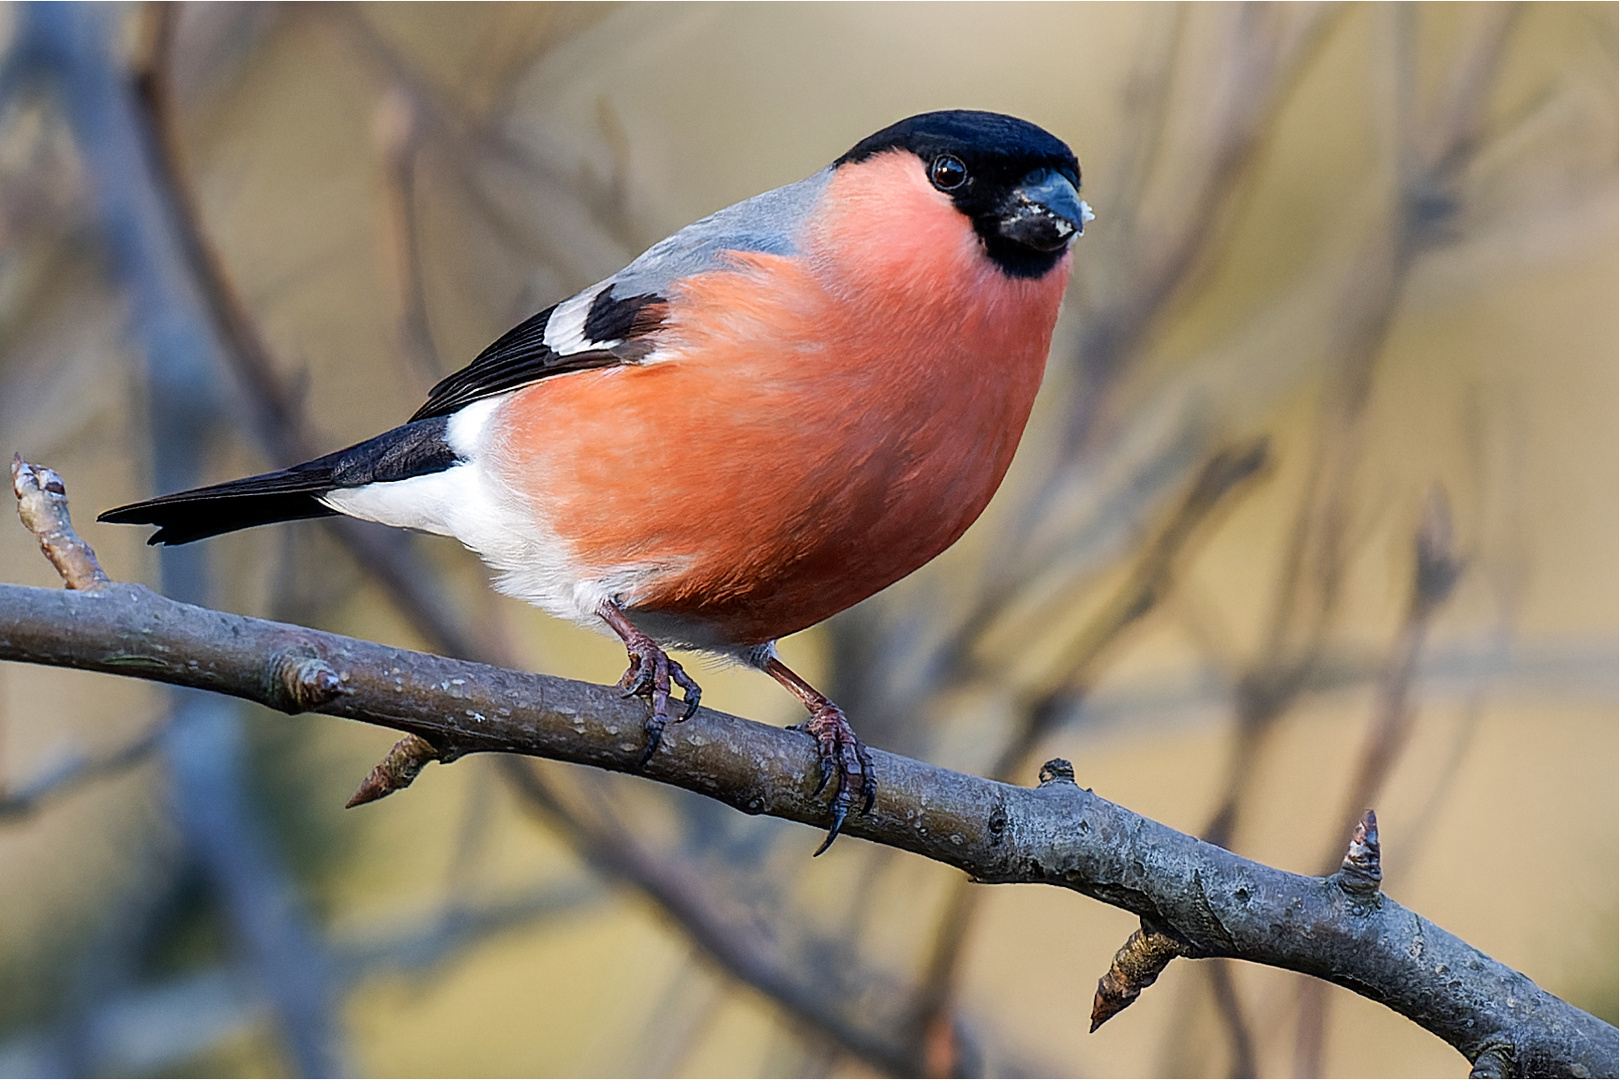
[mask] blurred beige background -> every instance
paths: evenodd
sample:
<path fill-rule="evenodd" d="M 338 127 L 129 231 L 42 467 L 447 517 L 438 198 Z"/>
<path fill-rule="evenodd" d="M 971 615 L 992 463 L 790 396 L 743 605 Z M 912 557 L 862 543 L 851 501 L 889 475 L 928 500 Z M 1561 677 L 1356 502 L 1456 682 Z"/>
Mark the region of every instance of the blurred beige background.
<path fill-rule="evenodd" d="M 829 684 L 874 745 L 989 773 L 1043 700 L 1056 710 L 1008 775 L 1031 784 L 1039 760 L 1062 755 L 1098 794 L 1191 833 L 1207 832 L 1226 803 L 1226 842 L 1249 857 L 1305 873 L 1332 866 L 1366 748 L 1384 722 L 1391 752 L 1372 771 L 1389 894 L 1564 998 L 1615 1022 L 1617 1006 L 1616 5 L 1235 6 L 920 4 L 181 6 L 164 19 L 136 6 L 104 10 L 116 57 L 139 69 L 159 38 L 180 152 L 207 236 L 327 450 L 390 428 L 497 334 L 704 213 L 815 171 L 866 134 L 912 112 L 953 106 L 1007 111 L 1044 125 L 1076 148 L 1093 209 L 1038 412 L 1004 492 L 965 540 L 931 567 L 783 651 Z M 436 1075 L 862 1075 L 875 1067 L 732 978 L 637 888 L 600 878 L 479 759 L 431 769 L 408 792 L 354 812 L 341 805 L 391 739 L 355 724 L 242 710 L 245 797 L 340 978 L 334 1059 L 354 1073 Z M 1072 1075 L 1467 1075 L 1455 1051 L 1380 1005 L 1276 971 L 1181 962 L 1097 1035 L 1085 1034 L 1094 982 L 1135 924 L 1125 913 L 1048 887 L 979 888 L 966 916 L 942 923 L 964 892 L 953 871 L 846 839 L 812 864 L 810 830 L 750 819 L 624 778 L 602 784 L 550 769 L 556 783 L 710 885 L 724 910 L 776 944 L 812 992 L 843 1001 L 851 1017 L 963 1071 Z M 147 753 L 0 821 L 0 1072 L 257 1075 L 296 1070 L 279 1016 L 172 814 L 173 761 Z M 132 293 L 98 228 L 95 178 L 51 82 L 0 83 L 0 443 L 64 474 L 83 530 L 114 578 L 157 582 L 158 562 L 139 530 L 92 524 L 94 512 L 153 493 L 151 423 Z M 319 526 L 300 523 L 209 542 L 221 607 L 422 647 L 410 625 Z M 15 792 L 76 754 L 108 755 L 163 720 L 167 698 L 135 682 L 10 665 L 0 669 L 0 782 Z M 534 669 L 607 683 L 623 670 L 622 648 L 487 592 L 481 567 L 446 540 L 418 542 L 468 620 Z M 1262 436 L 1268 464 L 1190 522 L 1139 620 L 1108 620 L 1210 456 Z M 1459 582 L 1423 619 L 1412 678 L 1389 675 L 1410 616 L 1415 533 L 1443 499 Z M 241 379 L 221 374 L 218 422 L 195 452 L 207 480 L 272 466 Z M 704 704 L 777 724 L 798 720 L 795 703 L 755 673 L 708 670 Z M 948 963 L 943 1060 L 908 1026 L 944 940 Z M 55 584 L 26 532 L 0 526 L 4 581 Z M 443 912 L 476 909 L 490 918 L 453 940 Z M 28 9 L 0 8 L 0 42 L 20 41 Z"/>

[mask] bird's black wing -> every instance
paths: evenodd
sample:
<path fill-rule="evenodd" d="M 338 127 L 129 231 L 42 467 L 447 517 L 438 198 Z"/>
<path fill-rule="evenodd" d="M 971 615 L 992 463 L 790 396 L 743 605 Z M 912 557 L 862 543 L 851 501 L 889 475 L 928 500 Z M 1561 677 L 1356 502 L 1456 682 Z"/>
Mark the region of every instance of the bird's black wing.
<path fill-rule="evenodd" d="M 637 362 L 653 350 L 653 339 L 669 308 L 666 298 L 654 292 L 615 298 L 611 281 L 591 288 L 522 322 L 485 349 L 471 364 L 440 382 L 431 390 L 428 400 L 412 417 L 413 421 L 449 415 L 475 401 L 497 395 L 550 376 L 594 368 Z"/>

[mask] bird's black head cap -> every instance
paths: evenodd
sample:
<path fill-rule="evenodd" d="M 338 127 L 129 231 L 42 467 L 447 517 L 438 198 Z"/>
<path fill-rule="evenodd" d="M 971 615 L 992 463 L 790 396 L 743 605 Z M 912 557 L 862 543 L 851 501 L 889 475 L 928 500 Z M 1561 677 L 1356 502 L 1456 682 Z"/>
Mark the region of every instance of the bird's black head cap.
<path fill-rule="evenodd" d="M 950 195 L 955 206 L 971 219 L 991 258 L 1005 271 L 1015 277 L 1040 277 L 1053 267 L 1067 250 L 1068 233 L 1059 245 L 1051 236 L 1023 237 L 1007 227 L 1009 216 L 1018 212 L 1020 184 L 1044 170 L 1062 177 L 1077 190 L 1080 185 L 1080 166 L 1074 154 L 1064 142 L 1037 125 L 1005 114 L 971 110 L 947 110 L 916 115 L 898 122 L 862 140 L 836 161 L 834 167 L 860 162 L 890 150 L 908 150 L 919 158 L 933 185 Z M 1077 233 L 1084 222 L 1074 221 L 1072 232 Z"/>

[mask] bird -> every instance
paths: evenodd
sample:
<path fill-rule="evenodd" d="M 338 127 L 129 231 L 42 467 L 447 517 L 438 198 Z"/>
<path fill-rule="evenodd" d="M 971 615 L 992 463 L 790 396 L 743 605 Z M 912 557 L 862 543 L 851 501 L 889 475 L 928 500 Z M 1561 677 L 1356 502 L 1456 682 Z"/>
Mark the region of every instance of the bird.
<path fill-rule="evenodd" d="M 863 139 L 815 175 L 734 204 L 673 233 L 612 275 L 524 320 L 435 387 L 406 423 L 345 449 L 285 469 L 120 506 L 99 515 L 102 522 L 157 525 L 149 544 L 184 544 L 251 526 L 338 514 L 459 539 L 494 571 L 494 587 L 554 614 L 617 635 L 629 655 L 621 690 L 648 699 L 643 769 L 657 751 L 679 688 L 682 722 L 696 713 L 703 691 L 666 649 L 680 647 L 740 662 L 767 673 L 802 702 L 821 762 L 817 795 L 830 786 L 825 852 L 858 799 L 869 814 L 877 792 L 870 755 L 839 707 L 781 661 L 775 642 L 845 610 L 921 567 L 952 545 L 981 514 L 1008 470 L 1041 383 L 1077 239 L 1093 214 L 1080 197 L 1080 165 L 1068 145 L 1036 124 L 992 111 L 948 110 L 910 116 Z"/>

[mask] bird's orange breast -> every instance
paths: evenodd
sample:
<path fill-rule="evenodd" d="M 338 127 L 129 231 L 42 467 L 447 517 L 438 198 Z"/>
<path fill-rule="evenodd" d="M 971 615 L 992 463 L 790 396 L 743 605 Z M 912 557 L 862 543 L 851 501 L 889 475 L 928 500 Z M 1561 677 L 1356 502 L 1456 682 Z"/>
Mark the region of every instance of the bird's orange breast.
<path fill-rule="evenodd" d="M 565 545 L 578 576 L 631 581 L 623 602 L 704 629 L 691 640 L 756 645 L 820 622 L 910 573 L 952 544 L 984 509 L 1010 464 L 1038 389 L 1069 267 L 1067 258 L 1040 280 L 1010 279 L 985 257 L 967 219 L 929 185 L 915 156 L 897 151 L 836 170 L 796 257 L 738 253 L 730 267 L 678 282 L 654 362 L 548 378 L 516 394 L 498 416 L 490 451 L 500 475 L 526 498 L 536 518 Z"/>

